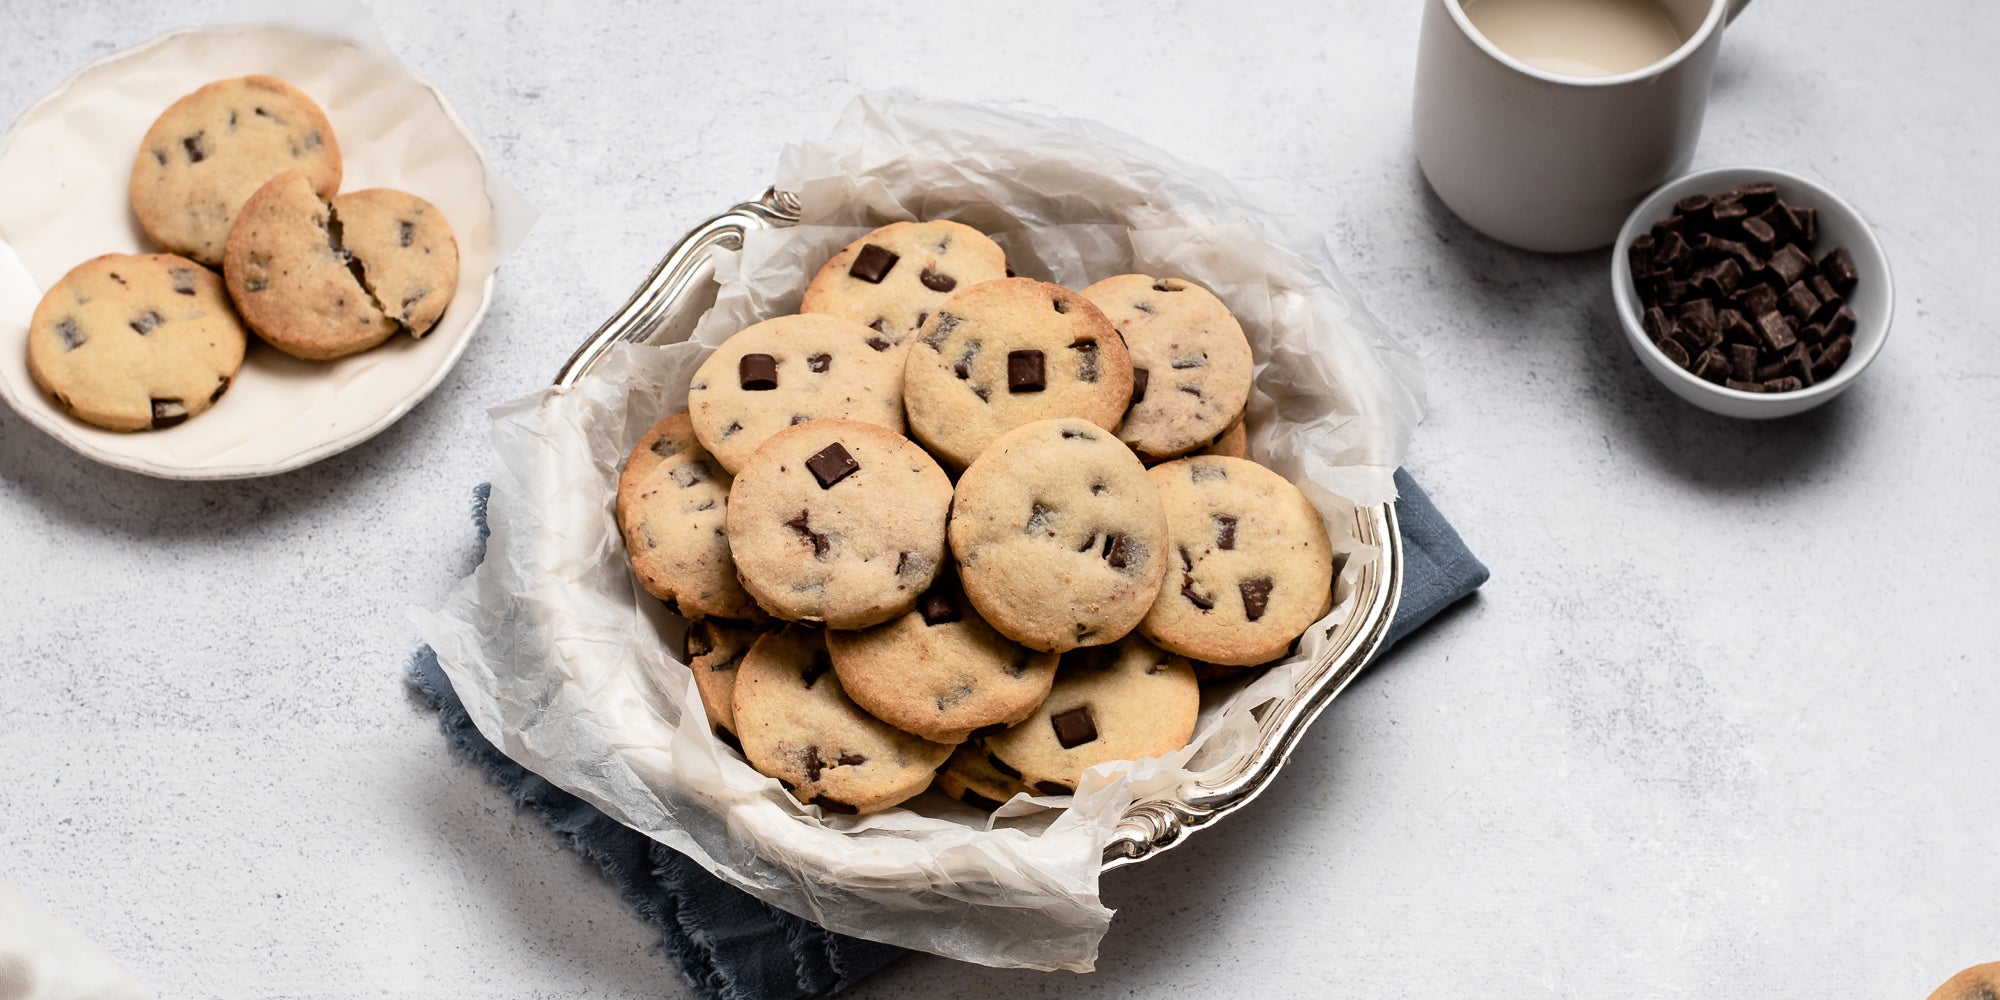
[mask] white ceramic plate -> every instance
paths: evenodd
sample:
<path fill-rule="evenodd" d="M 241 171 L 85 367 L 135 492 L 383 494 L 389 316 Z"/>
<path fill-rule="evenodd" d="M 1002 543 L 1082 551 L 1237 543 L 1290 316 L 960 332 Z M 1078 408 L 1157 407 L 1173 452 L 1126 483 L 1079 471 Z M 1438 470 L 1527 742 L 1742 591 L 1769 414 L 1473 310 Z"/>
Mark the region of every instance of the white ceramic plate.
<path fill-rule="evenodd" d="M 199 28 L 171 33 L 93 63 L 23 114 L 0 144 L 0 397 L 30 422 L 90 459 L 148 475 L 176 479 L 244 479 L 293 470 L 353 446 L 387 428 L 434 389 L 465 350 L 487 309 L 500 257 L 523 235 L 534 214 L 491 170 L 474 137 L 437 91 L 402 65 L 364 26 L 352 36 L 266 25 Z M 304 363 L 254 340 L 239 376 L 214 409 L 175 428 L 126 434 L 102 430 L 70 417 L 39 391 L 27 371 L 25 343 L 33 310 L 43 291 L 75 265 L 100 254 L 153 251 L 129 209 L 127 187 L 136 147 L 152 121 L 174 100 L 210 81 L 255 73 L 282 76 L 310 94 L 328 113 L 344 157 L 343 191 L 382 186 L 411 191 L 438 205 L 455 229 L 462 257 L 455 297 L 436 327 L 421 341 L 403 335 L 372 351 L 331 363 Z"/>

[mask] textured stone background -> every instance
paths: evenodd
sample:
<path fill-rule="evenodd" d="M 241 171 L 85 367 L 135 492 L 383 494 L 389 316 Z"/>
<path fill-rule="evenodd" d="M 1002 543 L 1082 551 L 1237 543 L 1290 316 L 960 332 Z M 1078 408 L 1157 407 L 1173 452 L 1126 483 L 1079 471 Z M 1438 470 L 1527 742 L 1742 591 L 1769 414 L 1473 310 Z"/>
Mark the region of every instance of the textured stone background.
<path fill-rule="evenodd" d="M 1888 349 L 1856 390 L 1825 410 L 1771 426 L 1724 422 L 1671 399 L 1632 360 L 1612 316 L 1604 255 L 1530 256 L 1481 239 L 1445 213 L 1415 171 L 1408 124 L 1417 3 L 1178 4 L 1116 14 L 1077 5 L 802 5 L 525 1 L 506 4 L 380 3 L 384 32 L 400 55 L 444 90 L 544 217 L 507 269 L 482 334 L 440 390 L 393 429 L 351 452 L 279 479 L 205 485 L 158 482 L 97 467 L 0 411 L 0 876 L 71 920 L 170 995 L 659 997 L 685 992 L 608 887 L 452 756 L 400 680 L 414 637 L 401 608 L 436 602 L 472 559 L 466 495 L 486 474 L 484 408 L 538 388 L 689 224 L 762 189 L 786 140 L 820 135 L 856 89 L 894 87 L 1095 117 L 1211 167 L 1324 231 L 1374 311 L 1428 359 L 1433 409 L 1409 462 L 1496 574 L 1486 592 L 1367 676 L 1320 722 L 1258 805 L 1159 860 L 1106 878 L 1119 915 L 1093 976 L 995 973 L 928 958 L 907 959 L 853 995 L 1188 996 L 1920 996 L 1960 966 L 2000 957 L 2000 754 L 1994 428 L 2000 425 L 2000 348 L 1992 319 L 2000 11 L 1963 0 L 1760 0 L 1729 36 L 1697 165 L 1768 162 L 1820 177 L 1875 220 L 1897 271 L 1899 315 Z M 209 16 L 207 3 L 0 1 L 0 116 L 11 118 L 87 61 Z"/>

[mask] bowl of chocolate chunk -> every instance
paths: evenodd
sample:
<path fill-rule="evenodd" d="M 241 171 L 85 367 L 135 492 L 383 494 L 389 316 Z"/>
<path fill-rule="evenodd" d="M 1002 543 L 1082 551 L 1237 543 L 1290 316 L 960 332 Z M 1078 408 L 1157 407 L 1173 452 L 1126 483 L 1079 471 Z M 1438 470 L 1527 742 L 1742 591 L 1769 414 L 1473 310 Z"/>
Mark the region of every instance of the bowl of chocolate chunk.
<path fill-rule="evenodd" d="M 1619 317 L 1631 347 L 1642 364 L 1676 395 L 1711 412 L 1738 418 L 1767 419 L 1790 416 L 1820 405 L 1847 390 L 1874 359 L 1886 340 L 1893 313 L 1893 287 L 1887 260 L 1871 229 L 1854 208 L 1812 180 L 1771 168 L 1733 167 L 1695 172 L 1665 185 L 1641 202 L 1628 219 L 1614 248 L 1611 276 Z"/>

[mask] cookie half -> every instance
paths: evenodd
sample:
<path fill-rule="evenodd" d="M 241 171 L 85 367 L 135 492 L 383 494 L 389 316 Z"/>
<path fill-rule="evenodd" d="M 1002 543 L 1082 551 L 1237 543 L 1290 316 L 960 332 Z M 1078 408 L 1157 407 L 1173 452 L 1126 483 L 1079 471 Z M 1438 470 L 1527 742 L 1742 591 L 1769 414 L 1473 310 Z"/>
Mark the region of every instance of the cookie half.
<path fill-rule="evenodd" d="M 330 219 L 337 228 L 337 242 L 360 268 L 362 281 L 383 314 L 413 336 L 421 337 L 435 325 L 454 296 L 459 274 L 459 250 L 450 223 L 431 203 L 411 193 L 378 187 L 349 193 L 331 200 Z"/>
<path fill-rule="evenodd" d="M 811 420 L 840 419 L 874 424 L 901 433 L 904 427 L 900 354 L 870 346 L 875 332 L 854 322 L 832 316 L 800 315 L 777 318 L 756 324 L 732 336 L 698 368 L 691 382 L 688 400 L 695 433 L 726 470 L 739 473 L 752 453 L 777 431 Z"/>
<path fill-rule="evenodd" d="M 1186 659 L 1159 648 L 1135 635 L 1114 645 L 1075 650 L 1064 655 L 1052 691 L 1042 706 L 1023 723 L 985 739 L 990 761 L 995 768 L 1046 795 L 1072 794 L 1084 770 L 1105 762 L 1157 756 L 1185 747 L 1192 735 L 1199 708 L 1199 686 Z"/>
<path fill-rule="evenodd" d="M 824 624 L 835 629 L 863 629 L 909 612 L 936 577 L 945 555 L 945 524 L 953 489 L 943 470 L 920 448 L 894 431 L 878 425 L 845 420 L 816 420 L 778 431 L 749 457 L 735 478 L 727 503 L 727 535 L 742 585 L 766 611 L 779 618 Z"/>
<path fill-rule="evenodd" d="M 1140 628 L 1149 639 L 1166 648 L 1198 660 L 1227 665 L 1257 665 L 1282 655 L 1291 643 L 1325 612 L 1331 594 L 1333 551 L 1319 512 L 1296 486 L 1275 473 L 1247 460 L 1205 456 L 1175 460 L 1155 467 L 1149 472 L 1164 508 L 1172 563 Z"/>
<path fill-rule="evenodd" d="M 1132 372 L 1125 346 L 1102 313 L 1085 298 L 1060 286 L 1024 278 L 991 281 L 961 290 L 924 324 L 909 350 L 903 378 L 904 401 L 912 434 L 944 462 L 956 468 L 966 468 L 1001 435 L 1028 422 L 1063 417 L 1078 417 L 1108 430 L 1117 428 L 1132 393 Z"/>
<path fill-rule="evenodd" d="M 758 638 L 738 669 L 733 697 L 733 721 L 746 758 L 759 772 L 784 782 L 801 802 L 816 804 L 829 812 L 866 814 L 886 809 L 925 790 L 953 749 L 897 730 L 864 712 L 847 697 L 833 671 L 819 630 L 795 626 Z"/>
<path fill-rule="evenodd" d="M 686 452 L 701 447 L 693 433 L 688 413 L 682 411 L 664 418 L 648 429 L 629 453 L 619 479 L 617 494 L 622 498 L 633 492 L 638 484 L 661 464 Z M 622 531 L 625 505 L 621 502 L 617 507 Z"/>
<path fill-rule="evenodd" d="M 1107 430 L 1079 417 L 1029 423 L 998 438 L 958 480 L 950 524 L 950 542 L 969 601 L 995 629 L 1029 648 L 1053 652 L 1116 641 L 1141 622 L 1168 572 L 1167 523 L 1156 488 L 1136 456 Z"/>
<path fill-rule="evenodd" d="M 1080 292 L 1103 311 L 1124 339 L 1133 365 L 1134 389 L 1118 435 L 1145 459 L 1156 462 L 1197 451 L 1215 440 L 1241 415 L 1255 374 L 1251 349 L 1239 323 L 1217 297 L 1201 286 L 1182 279 L 1129 274 L 1099 281 Z"/>
<path fill-rule="evenodd" d="M 209 84 L 173 103 L 149 128 L 136 155 L 128 189 L 134 213 L 149 237 L 166 249 L 211 266 L 222 266 L 231 225 L 243 206 L 270 178 L 297 170 L 320 197 L 332 198 L 342 178 L 341 156 L 331 127 L 321 109 L 307 95 L 283 80 L 267 76 L 248 76 Z"/>
<path fill-rule="evenodd" d="M 685 635 L 682 660 L 693 674 L 700 699 L 712 727 L 718 738 L 740 750 L 740 743 L 735 734 L 733 702 L 738 669 L 753 644 L 766 631 L 753 624 L 717 618 L 708 618 L 691 622 Z"/>
<path fill-rule="evenodd" d="M 223 269 L 227 287 L 245 321 L 265 341 L 287 353 L 305 360 L 333 360 L 375 347 L 397 331 L 397 323 L 384 314 L 362 282 L 361 269 L 341 247 L 328 206 L 303 174 L 289 171 L 265 184 L 244 204 L 229 234 Z"/>
<path fill-rule="evenodd" d="M 658 463 L 645 476 L 622 487 L 616 503 L 616 520 L 621 528 L 633 572 L 645 590 L 692 620 L 712 616 L 749 620 L 758 616 L 759 608 L 739 582 L 725 527 L 732 484 L 731 477 L 696 445 Z"/>
<path fill-rule="evenodd" d="M 172 255 L 102 255 L 73 268 L 44 295 L 32 316 L 28 340 L 28 367 L 37 384 L 63 407 L 84 421 L 113 430 L 132 431 L 172 427 L 205 411 L 223 395 L 241 366 L 248 340 L 217 275 L 189 260 Z"/>
<path fill-rule="evenodd" d="M 847 694 L 878 719 L 935 742 L 959 743 L 977 730 L 1014 724 L 1027 716 L 1047 695 L 1056 670 L 1057 655 L 1032 651 L 1006 638 L 987 624 L 965 600 L 954 574 L 947 569 L 919 599 L 915 610 L 864 631 L 829 631 L 826 643 Z"/>
<path fill-rule="evenodd" d="M 897 222 L 880 228 L 849 244 L 815 274 L 805 293 L 800 312 L 835 315 L 869 326 L 886 345 L 903 345 L 955 291 L 1007 276 L 1004 251 L 981 232 L 956 222 L 938 220 L 926 222 Z"/>

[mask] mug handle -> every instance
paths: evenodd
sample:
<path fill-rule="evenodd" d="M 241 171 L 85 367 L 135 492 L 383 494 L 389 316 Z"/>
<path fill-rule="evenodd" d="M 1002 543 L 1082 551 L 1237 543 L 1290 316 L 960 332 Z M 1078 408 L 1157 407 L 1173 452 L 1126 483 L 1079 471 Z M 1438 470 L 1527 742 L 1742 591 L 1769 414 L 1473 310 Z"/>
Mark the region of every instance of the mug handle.
<path fill-rule="evenodd" d="M 1725 23 L 1730 24 L 1739 16 L 1748 5 L 1751 0 L 1729 0 L 1729 9 L 1727 13 Z"/>

